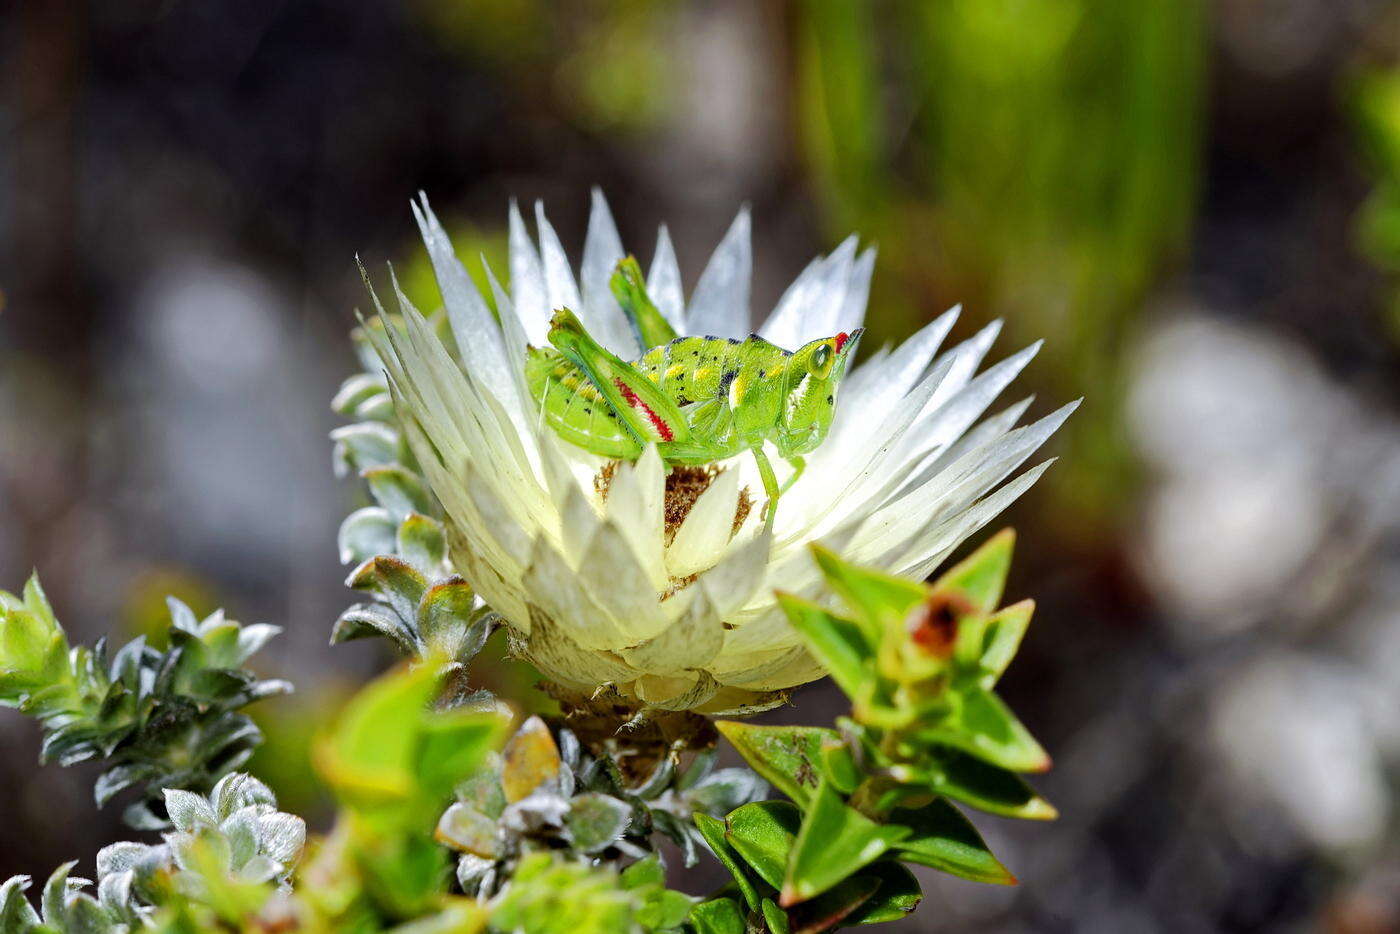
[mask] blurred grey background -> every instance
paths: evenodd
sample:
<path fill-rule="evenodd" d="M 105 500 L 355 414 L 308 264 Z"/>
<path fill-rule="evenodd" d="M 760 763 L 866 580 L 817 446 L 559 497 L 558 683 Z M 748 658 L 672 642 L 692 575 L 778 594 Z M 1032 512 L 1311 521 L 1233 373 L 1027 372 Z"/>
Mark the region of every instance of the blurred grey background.
<path fill-rule="evenodd" d="M 544 200 L 569 249 L 580 249 L 590 185 L 606 190 L 628 246 L 648 260 L 657 223 L 669 223 L 690 286 L 740 202 L 755 208 L 757 309 L 769 305 L 811 256 L 855 229 L 880 245 L 868 345 L 900 337 L 959 300 L 965 329 L 1004 315 L 1003 353 L 1043 335 L 1049 343 L 1019 388 L 1039 392 L 1038 411 L 1081 394 L 1089 400 L 1055 445 L 1062 462 L 1008 518 L 1021 532 L 1011 596 L 1036 596 L 1041 609 L 1003 691 L 1057 758 L 1041 787 L 1064 815 L 1056 825 L 978 824 L 1023 884 L 1002 890 L 932 876 L 910 931 L 1400 931 L 1400 5 L 1386 0 L 951 0 L 870 4 L 853 0 L 402 0 L 14 0 L 0 4 L 0 586 L 15 590 L 37 568 L 67 628 L 82 639 L 159 627 L 165 593 L 287 629 L 262 664 L 300 689 L 260 711 L 270 744 L 257 763 L 289 806 L 326 819 L 304 755 L 314 724 L 387 659 L 372 646 L 326 647 L 330 623 L 348 600 L 332 539 L 358 492 L 330 473 L 330 394 L 355 365 L 346 335 L 363 295 L 352 258 L 395 263 L 424 307 L 436 302 L 407 204 L 423 188 L 467 257 L 503 255 L 507 199 Z M 38 729 L 15 713 L 0 713 L 0 874 L 37 873 L 118 837 L 117 810 L 92 808 L 89 771 L 37 767 Z M 818 687 L 777 718 L 819 723 L 837 703 Z"/>

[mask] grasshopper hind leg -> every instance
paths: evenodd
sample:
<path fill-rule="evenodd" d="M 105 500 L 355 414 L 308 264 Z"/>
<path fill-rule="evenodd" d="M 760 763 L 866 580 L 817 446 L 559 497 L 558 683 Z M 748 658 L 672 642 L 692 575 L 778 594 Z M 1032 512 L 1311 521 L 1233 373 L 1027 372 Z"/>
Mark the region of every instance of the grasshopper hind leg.
<path fill-rule="evenodd" d="M 768 499 L 765 506 L 764 519 L 765 530 L 771 530 L 773 526 L 778 500 L 782 492 L 778 484 L 771 462 L 760 446 L 756 446 L 751 449 L 761 477 Z"/>

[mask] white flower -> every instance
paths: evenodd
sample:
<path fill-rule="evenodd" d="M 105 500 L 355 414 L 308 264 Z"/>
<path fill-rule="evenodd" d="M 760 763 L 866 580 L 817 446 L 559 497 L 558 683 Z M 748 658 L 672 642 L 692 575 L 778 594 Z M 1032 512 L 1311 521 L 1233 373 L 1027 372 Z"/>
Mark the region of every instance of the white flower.
<path fill-rule="evenodd" d="M 774 601 L 775 588 L 823 599 L 822 582 L 806 545 L 822 539 L 854 561 L 920 579 L 1032 484 L 1048 464 L 1042 464 L 1001 485 L 1069 415 L 1070 405 L 1022 429 L 1015 427 L 1029 399 L 973 425 L 1036 351 L 1035 345 L 976 374 L 1000 327 L 996 323 L 935 358 L 958 313 L 952 309 L 896 348 L 877 351 L 845 377 L 828 439 L 809 456 L 806 471 L 782 497 L 772 531 L 763 530 L 758 471 L 747 455 L 706 469 L 667 469 L 653 447 L 634 463 L 611 463 L 558 439 L 543 424 L 522 380 L 526 345 L 544 346 L 552 309 L 571 307 L 596 338 L 626 360 L 644 351 L 607 285 L 624 249 L 604 200 L 595 192 L 579 281 L 543 211 L 537 207 L 538 247 L 513 206 L 510 219 L 510 291 L 491 278 L 499 322 L 474 286 L 425 200 L 414 207 L 441 290 L 457 348 L 455 355 L 399 293 L 405 328 L 379 343 L 406 435 L 447 517 L 454 564 L 463 576 L 509 624 L 515 649 L 567 690 L 591 695 L 611 687 L 627 702 L 662 709 L 736 713 L 776 705 L 788 689 L 823 676 Z M 668 232 L 661 229 L 647 282 L 650 295 L 679 333 L 741 337 L 749 331 L 750 235 L 748 213 L 742 210 L 699 279 L 687 304 Z M 858 254 L 854 236 L 800 274 L 757 333 L 785 348 L 861 326 L 874 262 L 873 249 Z"/>

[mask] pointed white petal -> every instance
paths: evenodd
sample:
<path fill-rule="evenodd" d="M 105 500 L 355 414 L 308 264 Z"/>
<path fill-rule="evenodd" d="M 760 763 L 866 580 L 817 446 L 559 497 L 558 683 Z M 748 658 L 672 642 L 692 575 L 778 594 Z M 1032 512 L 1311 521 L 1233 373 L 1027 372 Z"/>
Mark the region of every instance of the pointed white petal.
<path fill-rule="evenodd" d="M 541 535 L 533 544 L 529 565 L 522 581 L 531 599 L 553 619 L 565 625 L 571 639 L 587 649 L 614 650 L 629 642 L 629 634 L 616 624 L 612 614 L 606 611 L 580 584 L 581 577 Z"/>
<path fill-rule="evenodd" d="M 495 390 L 509 409 L 519 409 L 521 401 L 516 396 L 500 328 L 466 270 L 453 251 L 449 238 L 429 206 L 426 195 L 421 194 L 422 208 L 415 203 L 412 208 L 428 252 L 444 301 L 455 338 L 466 368 Z"/>
<path fill-rule="evenodd" d="M 679 334 L 687 334 L 685 317 L 681 275 L 674 248 L 667 227 L 663 224 L 659 229 L 656 247 L 647 280 L 647 288 L 650 297 L 666 319 Z"/>
<path fill-rule="evenodd" d="M 528 339 L 538 345 L 545 344 L 550 314 L 546 283 L 539 255 L 529 235 L 516 202 L 512 198 L 509 215 L 509 266 L 511 303 Z"/>
<path fill-rule="evenodd" d="M 611 520 L 600 525 L 593 539 L 585 549 L 578 568 L 578 577 L 594 599 L 608 611 L 624 635 L 624 640 L 612 648 L 621 648 L 655 636 L 664 626 L 665 622 L 658 600 L 658 592 L 629 541 Z"/>
<path fill-rule="evenodd" d="M 536 200 L 535 211 L 546 287 L 547 301 L 550 312 L 563 308 L 579 311 L 582 306 L 580 295 L 565 251 L 556 232 L 548 220 L 542 202 Z"/>
<path fill-rule="evenodd" d="M 752 252 L 749 208 L 743 207 L 712 256 L 696 287 L 686 314 L 689 329 L 695 334 L 712 336 L 743 338 L 750 328 L 749 303 L 752 272 Z"/>
<path fill-rule="evenodd" d="M 697 499 L 676 533 L 667 553 L 667 564 L 670 575 L 674 577 L 684 577 L 714 565 L 729 543 L 737 508 L 739 493 L 739 475 L 737 471 L 722 470 Z"/>
<path fill-rule="evenodd" d="M 746 542 L 732 548 L 720 562 L 700 576 L 699 582 L 722 615 L 728 616 L 730 612 L 746 603 L 764 581 L 773 547 L 772 532 L 765 530 Z"/>
<path fill-rule="evenodd" d="M 609 488 L 607 502 L 607 515 L 628 541 L 650 577 L 654 591 L 662 591 L 668 586 L 669 577 L 666 572 L 664 556 L 664 501 L 665 465 L 652 444 L 635 463 L 621 463 L 616 470 Z"/>
<path fill-rule="evenodd" d="M 870 247 L 863 252 L 853 265 L 848 283 L 844 302 L 840 311 L 834 330 L 840 332 L 853 332 L 864 323 L 876 258 L 876 248 Z"/>
<path fill-rule="evenodd" d="M 690 588 L 689 605 L 676 621 L 652 639 L 635 647 L 622 650 L 620 654 L 630 664 L 647 671 L 669 674 L 706 665 L 714 659 L 724 643 L 724 631 L 721 618 L 710 600 L 701 589 Z"/>
<path fill-rule="evenodd" d="M 606 347 L 626 360 L 633 360 L 642 353 L 635 332 L 610 290 L 609 283 L 618 263 L 624 256 L 623 246 L 614 221 L 601 190 L 595 187 L 592 192 L 592 204 L 581 267 L 582 289 L 582 307 L 578 310 L 580 318 L 591 334 Z"/>
<path fill-rule="evenodd" d="M 795 349 L 808 341 L 837 333 L 836 326 L 846 299 L 853 261 L 858 241 L 854 236 L 848 238 L 827 259 L 818 259 L 808 266 L 786 291 L 767 321 L 759 332 L 764 338 L 786 349 Z"/>

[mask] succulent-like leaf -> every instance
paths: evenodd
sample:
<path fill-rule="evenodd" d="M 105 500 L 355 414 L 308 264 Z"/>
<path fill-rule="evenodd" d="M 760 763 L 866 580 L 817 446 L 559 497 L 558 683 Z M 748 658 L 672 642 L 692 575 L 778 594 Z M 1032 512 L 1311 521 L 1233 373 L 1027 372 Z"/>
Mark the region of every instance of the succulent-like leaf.
<path fill-rule="evenodd" d="M 805 816 L 790 855 L 781 889 L 781 904 L 788 908 L 825 892 L 882 856 L 888 849 L 910 835 L 911 830 L 898 824 L 880 824 L 845 803 L 829 782 L 823 780 Z"/>

